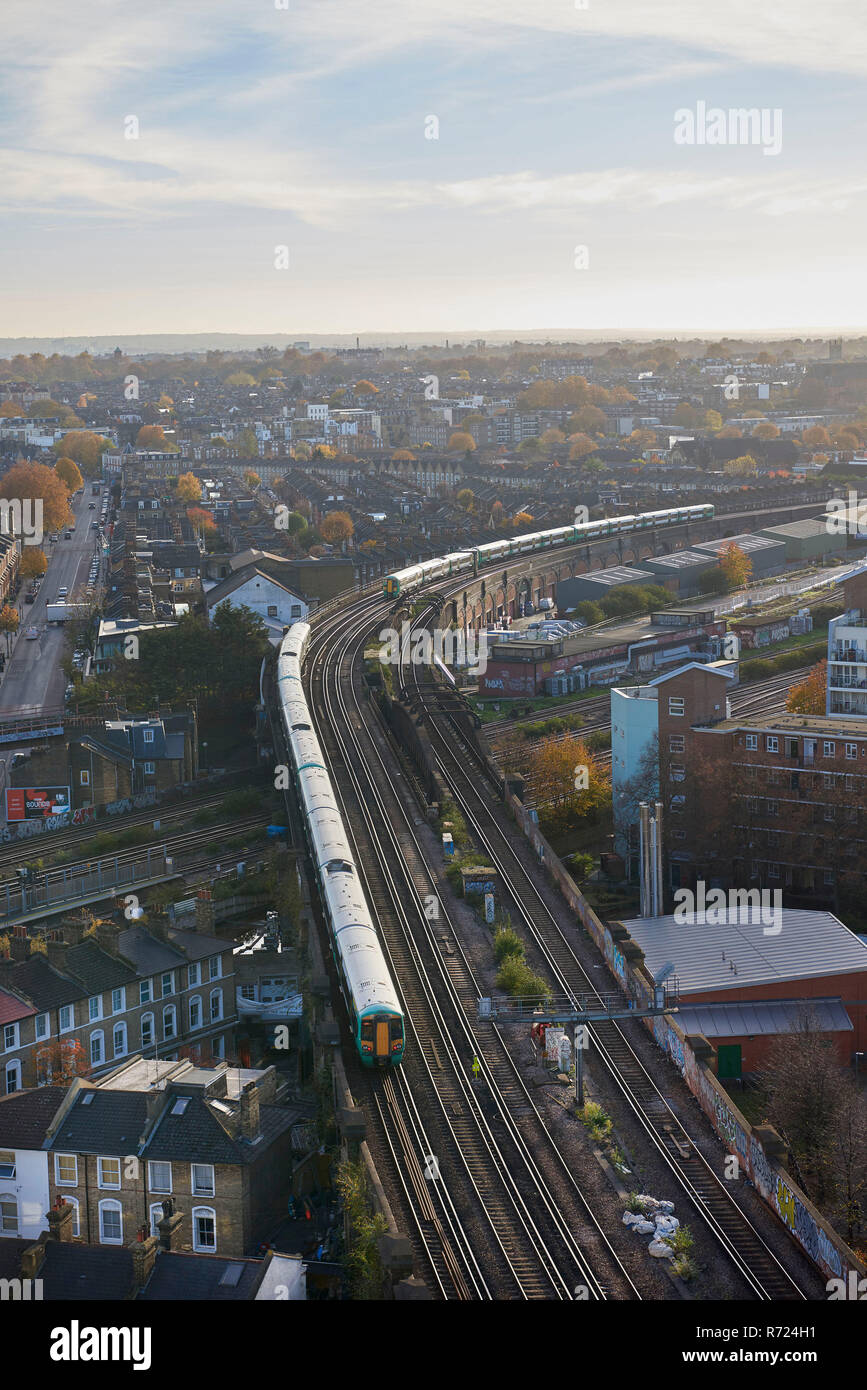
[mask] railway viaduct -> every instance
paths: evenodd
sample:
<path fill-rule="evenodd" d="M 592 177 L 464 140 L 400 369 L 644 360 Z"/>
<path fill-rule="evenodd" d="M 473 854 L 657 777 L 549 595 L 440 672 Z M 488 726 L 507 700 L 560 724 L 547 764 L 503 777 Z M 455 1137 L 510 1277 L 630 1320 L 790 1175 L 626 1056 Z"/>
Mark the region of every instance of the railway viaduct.
<path fill-rule="evenodd" d="M 469 581 L 462 594 L 444 604 L 443 615 L 446 622 L 478 629 L 485 623 L 494 621 L 500 609 L 516 616 L 521 595 L 528 595 L 535 606 L 542 597 L 554 597 L 558 581 L 599 569 L 638 564 L 643 560 L 685 549 L 699 542 L 758 531 L 770 526 L 821 515 L 826 502 L 818 499 L 807 504 L 761 510 L 720 514 L 709 520 L 683 523 L 656 531 L 631 532 L 527 556 L 521 571 L 492 569 Z"/>

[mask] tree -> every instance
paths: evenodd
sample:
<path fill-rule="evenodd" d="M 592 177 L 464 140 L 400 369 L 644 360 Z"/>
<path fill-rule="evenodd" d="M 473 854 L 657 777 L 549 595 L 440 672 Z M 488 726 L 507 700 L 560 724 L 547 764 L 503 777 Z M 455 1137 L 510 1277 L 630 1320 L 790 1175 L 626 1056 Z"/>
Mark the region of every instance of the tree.
<path fill-rule="evenodd" d="M 491 522 L 494 527 L 498 528 L 503 525 L 505 517 L 505 510 L 501 501 L 495 500 L 492 505 L 491 510 Z"/>
<path fill-rule="evenodd" d="M 752 573 L 752 563 L 749 558 L 735 542 L 731 541 L 724 546 L 720 552 L 719 557 L 720 568 L 730 588 L 737 588 L 746 584 Z"/>
<path fill-rule="evenodd" d="M 0 612 L 0 632 L 6 633 L 7 649 L 7 653 L 10 645 L 10 638 L 13 633 L 17 632 L 19 625 L 19 616 L 17 610 L 9 604 L 4 604 Z"/>
<path fill-rule="evenodd" d="M 755 476 L 759 468 L 753 455 L 745 454 L 730 460 L 724 464 L 723 472 L 728 475 L 743 476 Z"/>
<path fill-rule="evenodd" d="M 73 430 L 65 434 L 53 447 L 58 456 L 68 457 L 77 463 L 85 477 L 92 477 L 100 471 L 102 454 L 116 448 L 112 441 L 89 431 L 77 431 Z"/>
<path fill-rule="evenodd" d="M 244 481 L 247 487 L 251 490 L 255 489 L 261 485 L 261 478 L 253 469 L 245 469 L 243 475 Z"/>
<path fill-rule="evenodd" d="M 188 507 L 186 514 L 191 525 L 196 531 L 200 530 L 207 535 L 215 535 L 218 529 L 211 513 L 201 507 Z"/>
<path fill-rule="evenodd" d="M 821 426 L 814 426 L 805 430 L 802 435 L 802 442 L 806 445 L 813 447 L 826 447 L 830 445 L 831 441 L 829 431 Z"/>
<path fill-rule="evenodd" d="M 607 418 L 604 412 L 594 405 L 585 405 L 572 416 L 568 423 L 568 429 L 570 433 L 581 432 L 587 434 L 603 432 L 606 428 Z"/>
<path fill-rule="evenodd" d="M 771 422 L 765 421 L 756 425 L 752 432 L 752 437 L 761 440 L 767 441 L 778 438 L 780 434 L 779 428 Z"/>
<path fill-rule="evenodd" d="M 705 427 L 714 431 L 718 431 L 722 428 L 723 422 L 722 415 L 717 411 L 712 409 L 708 409 L 705 414 Z"/>
<path fill-rule="evenodd" d="M 82 487 L 84 481 L 77 464 L 69 457 L 60 457 L 55 465 L 55 471 L 58 475 L 70 494 L 75 492 Z"/>
<path fill-rule="evenodd" d="M 698 586 L 700 594 L 720 595 L 729 592 L 730 586 L 725 574 L 719 566 L 715 566 L 699 577 Z"/>
<path fill-rule="evenodd" d="M 799 1174 L 808 1194 L 821 1206 L 833 1185 L 833 1136 L 843 1097 L 843 1077 L 833 1041 L 822 1032 L 808 1001 L 804 1001 L 800 1014 L 797 1031 L 780 1036 L 772 1043 L 761 1079 L 767 1095 L 768 1116 L 795 1155 Z"/>
<path fill-rule="evenodd" d="M 403 462 L 411 462 L 416 460 L 416 457 L 409 448 L 398 448 L 393 452 L 391 457 L 392 461 Z"/>
<path fill-rule="evenodd" d="M 40 548 L 33 546 L 24 546 L 20 566 L 19 573 L 23 579 L 31 579 L 43 576 L 48 568 L 48 562 L 44 553 Z"/>
<path fill-rule="evenodd" d="M 545 825 L 556 831 L 564 831 L 583 817 L 595 818 L 607 803 L 610 793 L 609 779 L 583 739 L 574 736 L 561 739 L 555 737 L 539 741 L 531 754 L 528 782 Z"/>
<path fill-rule="evenodd" d="M 476 449 L 476 443 L 472 435 L 467 432 L 461 431 L 455 431 L 451 436 L 448 442 L 447 451 L 458 451 L 471 452 Z"/>
<path fill-rule="evenodd" d="M 319 524 L 318 529 L 324 541 L 330 544 L 340 544 L 351 539 L 354 533 L 354 526 L 350 516 L 347 512 L 338 510 L 328 513 Z"/>
<path fill-rule="evenodd" d="M 570 461 L 579 461 L 593 453 L 597 447 L 596 443 L 586 434 L 580 432 L 570 435 L 569 440 L 570 447 L 568 456 Z"/>
<path fill-rule="evenodd" d="M 258 441 L 254 431 L 249 428 L 244 428 L 240 432 L 237 438 L 237 451 L 240 457 L 250 458 L 258 456 Z"/>
<path fill-rule="evenodd" d="M 521 526 L 532 525 L 534 518 L 530 514 L 524 511 L 519 511 L 512 519 L 512 525 L 517 527 Z"/>
<path fill-rule="evenodd" d="M 549 428 L 543 432 L 539 439 L 540 446 L 544 449 L 552 449 L 565 442 L 566 435 L 560 430 L 555 428 Z"/>
<path fill-rule="evenodd" d="M 167 440 L 162 425 L 143 425 L 139 430 L 136 437 L 136 446 L 141 449 L 151 451 L 173 451 L 177 448 Z"/>
<path fill-rule="evenodd" d="M 681 402 L 676 409 L 673 416 L 673 422 L 677 427 L 690 429 L 696 427 L 700 421 L 701 417 L 698 411 L 691 405 L 687 402 Z"/>
<path fill-rule="evenodd" d="M 202 488 L 199 481 L 191 471 L 179 476 L 176 488 L 176 494 L 179 501 L 200 501 L 202 496 Z"/>
<path fill-rule="evenodd" d="M 718 438 L 743 438 L 743 432 L 737 427 L 728 423 L 719 431 Z"/>
<path fill-rule="evenodd" d="M 827 670 L 827 660 L 822 660 L 813 667 L 803 681 L 791 687 L 786 700 L 786 711 L 802 714 L 824 715 L 826 710 Z"/>
<path fill-rule="evenodd" d="M 355 396 L 365 396 L 377 394 L 379 389 L 370 380 L 364 379 L 356 383 L 354 389 Z"/>
<path fill-rule="evenodd" d="M 464 488 L 457 492 L 456 501 L 458 506 L 466 512 L 472 512 L 475 499 L 473 491 L 468 488 Z"/>
<path fill-rule="evenodd" d="M 12 500 L 30 500 L 37 504 L 41 502 L 42 508 L 41 524 L 43 531 L 50 532 L 58 531 L 70 522 L 71 518 L 66 487 L 54 469 L 41 464 L 20 460 L 0 478 L 0 497 Z"/>
<path fill-rule="evenodd" d="M 286 519 L 286 523 L 284 528 L 289 536 L 293 537 L 298 536 L 306 529 L 307 525 L 305 517 L 297 511 L 290 511 Z"/>
<path fill-rule="evenodd" d="M 239 371 L 229 375 L 225 379 L 225 385 L 232 387 L 252 387 L 256 385 L 256 378 L 246 372 Z"/>

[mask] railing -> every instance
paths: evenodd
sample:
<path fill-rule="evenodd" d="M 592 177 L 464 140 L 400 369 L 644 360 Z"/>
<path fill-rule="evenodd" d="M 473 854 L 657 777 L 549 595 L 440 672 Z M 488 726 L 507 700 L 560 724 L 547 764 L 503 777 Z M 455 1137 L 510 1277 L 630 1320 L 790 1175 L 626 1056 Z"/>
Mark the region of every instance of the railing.
<path fill-rule="evenodd" d="M 110 896 L 119 889 L 166 876 L 172 872 L 172 860 L 167 856 L 165 845 L 141 851 L 141 855 L 122 861 L 117 857 L 96 860 L 90 865 L 49 871 L 34 885 L 5 885 L 0 896 L 4 924 L 22 917 L 58 911 L 70 903 L 91 901 Z"/>

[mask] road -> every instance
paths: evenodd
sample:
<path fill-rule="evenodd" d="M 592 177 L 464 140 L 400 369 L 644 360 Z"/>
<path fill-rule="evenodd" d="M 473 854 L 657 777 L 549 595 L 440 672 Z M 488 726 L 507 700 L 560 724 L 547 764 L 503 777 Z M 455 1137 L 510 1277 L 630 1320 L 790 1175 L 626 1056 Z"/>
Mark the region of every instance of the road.
<path fill-rule="evenodd" d="M 72 601 L 77 588 L 83 589 L 87 582 L 90 561 L 98 533 L 89 526 L 92 520 L 99 517 L 100 497 L 91 497 L 89 482 L 82 497 L 70 499 L 76 522 L 76 530 L 67 541 L 63 530 L 54 547 L 46 540 L 44 548 L 50 563 L 36 600 L 31 606 L 23 602 L 27 583 L 22 583 L 17 605 L 22 618 L 11 657 L 7 662 L 0 686 L 0 718 L 12 716 L 24 707 L 56 708 L 63 705 L 66 677 L 60 666 L 65 646 L 65 628 L 61 625 L 46 626 L 46 604 L 57 601 L 58 588 L 66 585 Z M 38 640 L 27 640 L 25 633 L 32 625 L 40 634 Z M 88 510 L 91 500 L 97 503 L 95 511 Z"/>

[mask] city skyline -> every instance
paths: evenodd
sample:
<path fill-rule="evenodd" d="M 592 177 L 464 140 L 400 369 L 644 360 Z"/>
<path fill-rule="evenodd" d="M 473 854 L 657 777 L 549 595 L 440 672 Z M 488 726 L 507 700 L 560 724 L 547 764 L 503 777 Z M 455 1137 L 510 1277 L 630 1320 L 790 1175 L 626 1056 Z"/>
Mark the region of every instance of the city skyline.
<path fill-rule="evenodd" d="M 39 34 L 18 0 L 6 9 L 7 92 L 0 105 L 4 191 L 3 331 L 9 337 L 235 332 L 267 336 L 298 324 L 297 335 L 388 334 L 396 340 L 421 323 L 431 336 L 529 332 L 542 323 L 550 334 L 857 333 L 867 316 L 852 288 L 859 270 L 867 184 L 848 167 L 865 121 L 857 96 L 867 57 L 853 0 L 817 9 L 800 2 L 786 8 L 786 26 L 740 2 L 695 8 L 680 0 L 658 13 L 638 4 L 527 7 L 515 0 L 383 2 L 373 14 L 356 0 L 321 6 L 301 0 L 241 15 L 224 1 L 124 15 L 123 26 L 104 0 L 69 8 L 49 3 Z M 700 143 L 702 122 L 715 110 L 779 113 L 778 143 Z M 677 143 L 685 112 L 696 112 L 696 144 Z"/>

